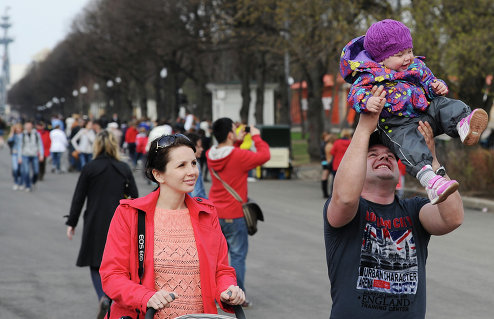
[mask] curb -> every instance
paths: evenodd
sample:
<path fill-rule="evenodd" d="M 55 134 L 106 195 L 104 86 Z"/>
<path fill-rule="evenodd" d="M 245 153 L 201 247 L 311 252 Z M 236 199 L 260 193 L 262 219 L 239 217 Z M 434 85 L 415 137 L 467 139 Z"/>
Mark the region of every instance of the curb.
<path fill-rule="evenodd" d="M 494 201 L 486 199 L 467 196 L 461 196 L 463 203 L 464 208 L 479 210 L 486 213 L 494 213 Z M 424 191 L 417 189 L 405 188 L 404 191 L 407 196 L 414 196 L 416 195 L 425 197 L 428 195 Z"/>
<path fill-rule="evenodd" d="M 303 180 L 312 180 L 316 181 L 320 179 L 321 174 L 321 170 L 320 165 L 316 164 L 308 165 L 298 166 L 294 167 L 293 172 L 293 178 Z M 467 196 L 461 196 L 465 208 L 478 210 L 483 212 L 494 213 L 494 200 L 485 199 Z M 405 188 L 404 190 L 406 196 L 421 196 L 426 197 L 427 195 L 423 190 L 415 188 Z"/>

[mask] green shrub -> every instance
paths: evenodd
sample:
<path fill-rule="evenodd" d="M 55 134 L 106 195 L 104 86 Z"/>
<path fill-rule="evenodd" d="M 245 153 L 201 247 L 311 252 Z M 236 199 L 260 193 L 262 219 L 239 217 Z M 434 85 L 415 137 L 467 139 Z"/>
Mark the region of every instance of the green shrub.
<path fill-rule="evenodd" d="M 471 147 L 465 147 L 458 142 L 453 140 L 446 143 L 445 147 L 447 156 L 442 160 L 450 178 L 455 179 L 460 183 L 460 192 L 465 195 L 488 197 L 494 197 L 494 150 L 488 150 L 484 149 L 479 146 Z"/>

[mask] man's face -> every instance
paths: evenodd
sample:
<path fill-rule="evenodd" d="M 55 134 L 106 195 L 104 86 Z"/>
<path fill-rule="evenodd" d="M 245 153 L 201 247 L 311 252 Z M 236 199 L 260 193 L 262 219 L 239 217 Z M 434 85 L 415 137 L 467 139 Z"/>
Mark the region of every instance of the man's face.
<path fill-rule="evenodd" d="M 367 174 L 366 179 L 390 180 L 394 180 L 397 184 L 399 177 L 399 171 L 396 157 L 386 146 L 380 145 L 374 145 L 369 148 L 367 156 Z"/>
<path fill-rule="evenodd" d="M 27 122 L 24 124 L 24 128 L 27 132 L 31 132 L 33 127 L 33 124 L 29 122 Z"/>
<path fill-rule="evenodd" d="M 232 124 L 232 129 L 230 133 L 232 134 L 233 142 L 237 142 L 238 138 L 236 131 L 236 126 L 233 122 Z"/>

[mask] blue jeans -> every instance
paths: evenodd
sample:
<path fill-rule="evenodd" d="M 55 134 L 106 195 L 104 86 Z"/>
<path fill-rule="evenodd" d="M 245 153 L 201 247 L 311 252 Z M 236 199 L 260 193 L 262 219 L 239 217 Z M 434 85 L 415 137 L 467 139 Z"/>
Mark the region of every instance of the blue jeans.
<path fill-rule="evenodd" d="M 238 286 L 245 292 L 245 275 L 246 269 L 245 262 L 248 250 L 248 236 L 246 223 L 244 218 L 229 219 L 219 219 L 222 231 L 226 239 L 230 256 L 230 263 L 236 272 Z"/>
<path fill-rule="evenodd" d="M 61 168 L 61 157 L 63 153 L 61 152 L 52 152 L 51 154 L 52 158 L 52 162 L 53 168 L 54 168 L 59 172 Z"/>
<path fill-rule="evenodd" d="M 81 169 L 90 161 L 92 160 L 92 154 L 90 153 L 80 153 L 79 156 L 80 163 Z"/>
<path fill-rule="evenodd" d="M 25 184 L 26 189 L 27 188 L 31 188 L 30 165 L 32 168 L 33 173 L 32 176 L 32 185 L 36 184 L 39 172 L 39 161 L 38 156 L 24 156 L 23 154 L 22 159 L 21 171 L 22 173 L 22 178 Z"/>
<path fill-rule="evenodd" d="M 98 300 L 101 300 L 102 297 L 106 295 L 105 294 L 103 291 L 101 282 L 101 278 L 99 272 L 99 268 L 95 267 L 90 267 L 90 272 L 93 285 L 98 297 Z"/>
<path fill-rule="evenodd" d="M 12 174 L 14 181 L 14 183 L 20 186 L 21 184 L 22 186 L 22 179 L 21 166 L 18 162 L 18 160 L 19 156 L 16 154 L 12 154 Z"/>

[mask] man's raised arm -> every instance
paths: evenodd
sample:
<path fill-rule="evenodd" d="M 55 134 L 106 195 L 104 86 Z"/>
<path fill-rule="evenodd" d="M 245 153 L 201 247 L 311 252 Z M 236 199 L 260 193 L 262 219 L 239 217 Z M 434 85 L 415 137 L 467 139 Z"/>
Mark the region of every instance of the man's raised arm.
<path fill-rule="evenodd" d="M 334 180 L 332 197 L 328 206 L 327 215 L 329 224 L 333 227 L 341 227 L 347 224 L 354 218 L 358 208 L 359 200 L 363 187 L 366 176 L 367 167 L 367 158 L 370 135 L 376 128 L 380 112 L 384 106 L 385 102 L 385 92 L 382 86 L 378 88 L 374 86 L 372 90 L 373 97 L 379 108 L 377 112 L 369 113 L 362 113 L 349 146 L 339 166 Z"/>

